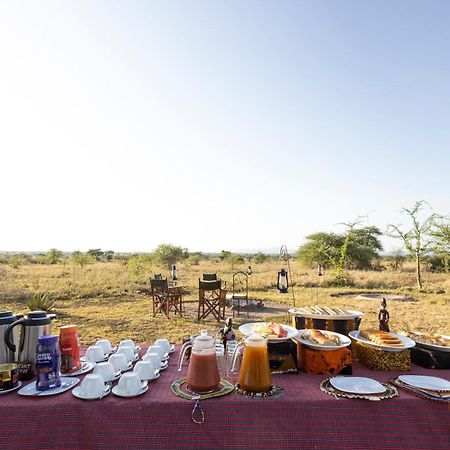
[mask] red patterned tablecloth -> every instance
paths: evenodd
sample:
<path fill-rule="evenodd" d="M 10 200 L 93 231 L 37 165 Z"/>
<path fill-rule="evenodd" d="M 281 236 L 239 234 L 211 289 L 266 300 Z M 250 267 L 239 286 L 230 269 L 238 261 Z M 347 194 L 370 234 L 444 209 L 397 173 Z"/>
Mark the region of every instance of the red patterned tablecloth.
<path fill-rule="evenodd" d="M 170 384 L 185 374 L 176 370 L 178 349 L 170 359 L 169 366 L 159 379 L 150 383 L 148 392 L 138 398 L 124 399 L 110 395 L 99 401 L 81 401 L 68 392 L 50 397 L 30 398 L 11 393 L 0 396 L 0 449 L 50 449 L 72 448 L 93 449 L 100 448 L 117 449 L 130 448 L 201 449 L 206 448 L 253 449 L 361 449 L 365 448 L 388 449 L 450 449 L 450 411 L 448 405 L 421 399 L 400 391 L 400 397 L 376 402 L 335 398 L 320 391 L 319 384 L 326 377 L 301 374 L 273 375 L 274 384 L 283 388 L 283 394 L 277 398 L 249 399 L 233 393 L 224 397 L 205 400 L 202 404 L 205 415 L 204 424 L 194 424 L 191 419 L 192 402 L 174 396 L 169 389 Z M 371 377 L 384 382 L 398 374 L 373 372 L 354 362 L 354 375 Z M 414 366 L 411 373 L 439 376 L 450 381 L 450 371 L 433 371 Z"/>

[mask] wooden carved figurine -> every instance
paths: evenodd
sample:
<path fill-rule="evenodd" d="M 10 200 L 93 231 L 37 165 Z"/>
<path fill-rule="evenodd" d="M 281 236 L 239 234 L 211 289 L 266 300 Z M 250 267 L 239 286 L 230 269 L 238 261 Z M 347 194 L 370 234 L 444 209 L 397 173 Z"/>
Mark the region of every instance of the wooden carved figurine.
<path fill-rule="evenodd" d="M 381 303 L 381 307 L 379 310 L 378 318 L 379 322 L 379 329 L 382 331 L 388 332 L 390 331 L 389 326 L 389 313 L 386 308 L 387 304 L 385 298 L 383 298 Z"/>
<path fill-rule="evenodd" d="M 236 340 L 236 335 L 233 329 L 232 319 L 228 318 L 224 327 L 220 332 L 221 334 L 224 347 L 224 348 L 226 352 L 227 342 L 232 340 L 232 341 Z"/>

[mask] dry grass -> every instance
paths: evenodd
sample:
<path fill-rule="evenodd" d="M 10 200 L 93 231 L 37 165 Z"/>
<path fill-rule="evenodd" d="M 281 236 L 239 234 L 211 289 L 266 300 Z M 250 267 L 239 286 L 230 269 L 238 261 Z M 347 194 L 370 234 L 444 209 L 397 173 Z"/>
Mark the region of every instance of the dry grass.
<path fill-rule="evenodd" d="M 197 331 L 203 326 L 216 331 L 222 326 L 211 319 L 200 325 L 196 320 L 196 307 L 198 278 L 204 272 L 215 272 L 231 286 L 232 274 L 237 270 L 245 270 L 246 266 L 233 267 L 229 264 L 210 260 L 201 262 L 197 265 L 179 264 L 180 284 L 188 286 L 188 315 L 184 318 L 173 317 L 169 320 L 162 316 L 152 317 L 150 313 L 151 300 L 146 291 L 148 278 L 154 273 L 167 273 L 167 269 L 147 264 L 141 274 L 132 274 L 122 262 L 98 263 L 82 268 L 71 263 L 52 265 L 27 264 L 15 269 L 0 264 L 0 309 L 26 313 L 26 298 L 38 292 L 49 292 L 57 299 L 53 310 L 58 316 L 54 325 L 54 332 L 62 324 L 74 323 L 79 325 L 82 343 L 88 343 L 105 336 L 114 341 L 129 337 L 138 341 L 150 341 L 162 336 L 168 336 L 171 340 L 180 342 L 183 337 Z M 389 302 L 388 306 L 391 316 L 391 329 L 402 330 L 408 327 L 450 334 L 450 275 L 424 273 L 425 289 L 421 292 L 416 291 L 414 274 L 410 269 L 400 272 L 387 271 L 379 272 L 351 272 L 354 285 L 350 288 L 334 288 L 330 286 L 333 276 L 331 272 L 317 278 L 314 271 L 302 269 L 294 261 L 291 265 L 295 287 L 296 306 L 318 304 L 357 309 L 365 312 L 364 325 L 376 325 L 379 302 L 367 300 L 361 301 L 353 298 L 331 297 L 332 294 L 361 291 L 374 292 L 401 293 L 417 298 L 418 302 Z M 286 309 L 293 304 L 292 294 L 279 295 L 275 289 L 276 276 L 281 264 L 276 261 L 253 265 L 253 273 L 250 278 L 250 298 L 261 299 L 266 305 L 279 306 L 263 314 L 251 313 L 250 320 L 256 320 L 268 317 L 282 321 L 287 321 Z M 246 316 L 242 315 L 237 322 L 244 320 Z"/>

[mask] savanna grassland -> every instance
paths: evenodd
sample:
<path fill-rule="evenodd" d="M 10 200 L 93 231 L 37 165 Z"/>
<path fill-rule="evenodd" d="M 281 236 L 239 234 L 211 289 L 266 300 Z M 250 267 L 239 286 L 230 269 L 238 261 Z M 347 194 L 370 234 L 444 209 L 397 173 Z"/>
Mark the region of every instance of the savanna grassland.
<path fill-rule="evenodd" d="M 72 323 L 79 325 L 81 342 L 88 345 L 100 337 L 107 337 L 113 341 L 129 338 L 142 342 L 166 336 L 176 342 L 204 327 L 211 330 L 218 330 L 223 325 L 210 318 L 202 323 L 197 323 L 198 279 L 202 273 L 215 272 L 231 286 L 232 274 L 238 270 L 246 270 L 247 264 L 234 265 L 212 259 L 192 263 L 178 263 L 179 284 L 186 285 L 186 317 L 171 316 L 169 321 L 163 314 L 153 317 L 151 313 L 151 299 L 148 289 L 148 279 L 154 273 L 168 274 L 167 269 L 155 264 L 147 264 L 133 272 L 125 262 L 119 261 L 92 263 L 83 267 L 70 261 L 54 264 L 23 264 L 16 268 L 0 264 L 0 310 L 11 310 L 17 313 L 27 313 L 27 300 L 37 293 L 49 293 L 56 301 L 51 309 L 57 316 L 53 326 L 54 333 L 60 325 Z M 388 301 L 392 331 L 400 331 L 408 328 L 426 331 L 432 331 L 450 335 L 450 274 L 424 272 L 424 289 L 419 292 L 416 287 L 414 270 L 406 265 L 402 270 L 366 271 L 353 271 L 349 273 L 354 284 L 348 288 L 339 288 L 330 286 L 334 275 L 330 272 L 319 278 L 314 271 L 300 267 L 297 262 L 291 261 L 291 268 L 295 285 L 294 291 L 296 306 L 325 305 L 364 311 L 363 325 L 376 325 L 379 301 L 355 299 L 353 295 L 346 297 L 337 294 L 365 292 L 379 292 L 406 295 L 416 301 Z M 283 264 L 276 260 L 252 265 L 253 273 L 249 278 L 249 297 L 262 301 L 265 307 L 260 310 L 251 312 L 249 320 L 242 311 L 235 323 L 271 319 L 286 323 L 288 319 L 287 309 L 293 305 L 293 293 L 279 294 L 275 288 L 277 272 Z M 232 311 L 227 308 L 226 315 L 231 317 Z"/>

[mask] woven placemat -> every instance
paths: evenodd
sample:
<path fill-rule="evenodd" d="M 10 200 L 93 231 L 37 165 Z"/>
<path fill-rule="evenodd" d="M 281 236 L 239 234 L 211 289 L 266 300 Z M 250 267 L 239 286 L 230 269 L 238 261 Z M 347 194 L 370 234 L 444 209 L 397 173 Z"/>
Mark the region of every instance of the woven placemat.
<path fill-rule="evenodd" d="M 235 390 L 236 393 L 240 395 L 244 396 L 248 398 L 260 399 L 267 398 L 275 398 L 279 396 L 283 393 L 283 389 L 280 387 L 273 385 L 268 392 L 260 393 L 258 393 L 246 391 L 240 388 L 239 385 L 236 385 Z"/>
<path fill-rule="evenodd" d="M 388 381 L 392 384 L 400 388 L 408 393 L 417 397 L 444 403 L 450 403 L 450 398 L 441 396 L 439 392 L 428 393 L 427 391 L 407 385 L 396 378 Z"/>
<path fill-rule="evenodd" d="M 388 399 L 393 398 L 399 396 L 397 389 L 393 386 L 388 384 L 381 383 L 386 389 L 386 391 L 382 393 L 376 394 L 364 394 L 350 393 L 339 390 L 333 387 L 330 382 L 330 377 L 320 383 L 320 388 L 323 392 L 336 397 L 340 397 L 354 399 L 362 399 L 372 401 L 376 401 Z"/>
<path fill-rule="evenodd" d="M 230 394 L 234 391 L 234 385 L 226 380 L 220 380 L 220 388 L 213 392 L 206 393 L 204 394 L 194 393 L 188 390 L 185 377 L 177 380 L 171 384 L 170 388 L 173 394 L 184 399 L 189 400 L 197 399 L 204 400 L 211 398 L 218 397 Z"/>

